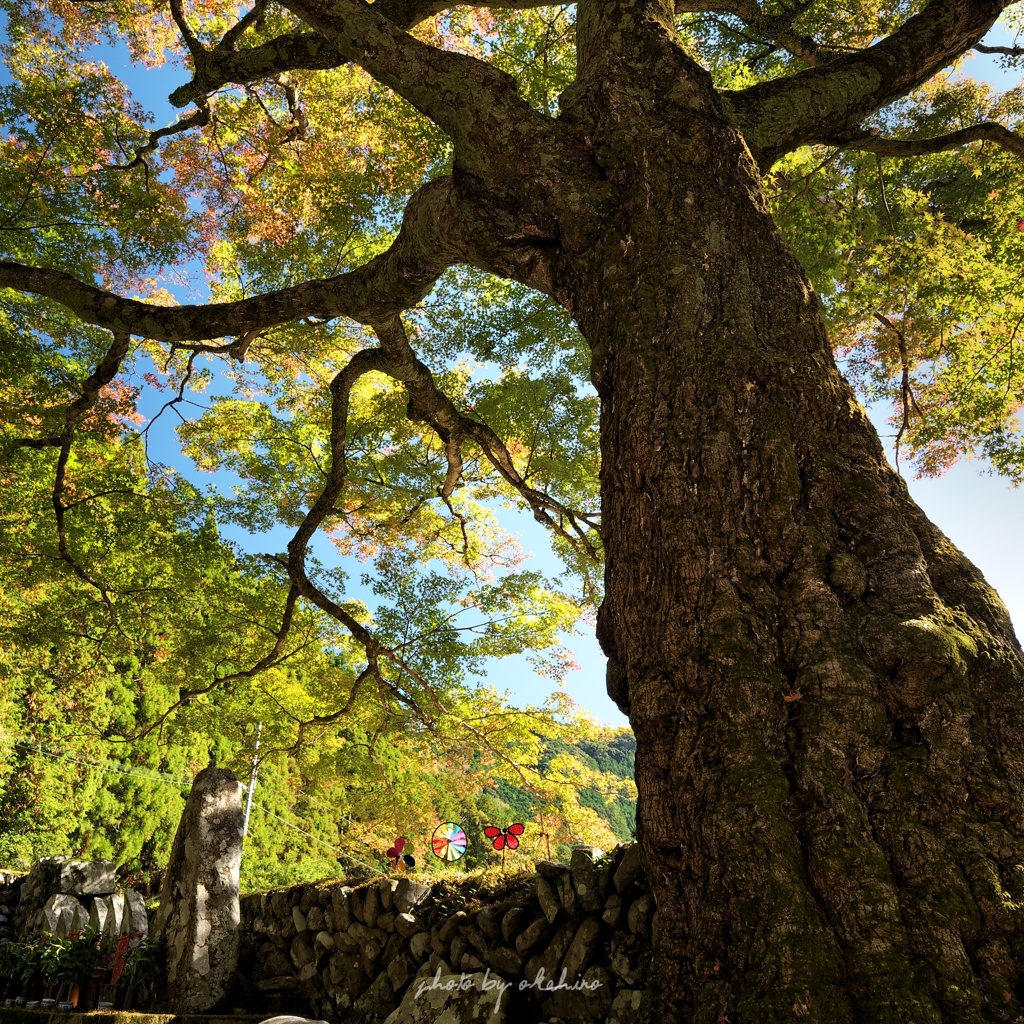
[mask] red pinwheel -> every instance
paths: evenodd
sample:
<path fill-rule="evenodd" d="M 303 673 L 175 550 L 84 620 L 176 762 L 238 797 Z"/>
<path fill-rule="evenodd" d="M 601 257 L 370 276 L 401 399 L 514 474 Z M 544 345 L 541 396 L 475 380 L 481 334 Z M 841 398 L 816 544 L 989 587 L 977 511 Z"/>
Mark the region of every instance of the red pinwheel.
<path fill-rule="evenodd" d="M 484 830 L 485 836 L 492 841 L 492 845 L 495 851 L 514 850 L 519 847 L 519 837 L 525 832 L 525 826 L 520 823 L 514 823 L 506 828 L 499 828 L 495 826 L 486 826 Z"/>
<path fill-rule="evenodd" d="M 407 867 L 411 868 L 415 866 L 415 859 L 410 855 L 403 853 L 407 840 L 403 837 L 398 837 L 395 841 L 394 845 L 385 852 L 391 863 L 392 871 L 401 867 Z"/>

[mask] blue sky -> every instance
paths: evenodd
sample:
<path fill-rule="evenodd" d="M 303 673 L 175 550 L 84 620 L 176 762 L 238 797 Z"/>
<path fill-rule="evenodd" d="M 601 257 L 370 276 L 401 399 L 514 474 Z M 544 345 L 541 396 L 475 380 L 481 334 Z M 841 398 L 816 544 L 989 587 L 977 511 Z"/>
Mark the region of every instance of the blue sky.
<path fill-rule="evenodd" d="M 1003 597 L 1016 623 L 1024 625 L 1024 543 L 1020 527 L 1024 519 L 1024 492 L 1010 488 L 1003 479 L 986 474 L 983 464 L 966 462 L 936 480 L 907 480 L 911 493 L 925 512 L 977 566 Z M 150 109 L 158 126 L 174 120 L 178 113 L 165 100 L 169 92 L 188 78 L 184 68 L 171 66 L 146 70 L 130 65 L 124 46 L 114 49 L 107 47 L 95 53 L 133 89 L 137 99 Z M 581 668 L 565 679 L 565 688 L 582 707 L 609 724 L 626 724 L 624 718 L 604 692 L 604 659 L 591 632 L 584 626 L 580 636 L 566 638 Z M 507 690 L 516 704 L 541 701 L 550 689 L 550 681 L 535 674 L 524 655 L 492 663 L 487 682 Z M 534 554 L 532 566 L 557 574 L 558 568 L 543 528 L 525 514 L 503 516 L 506 526 L 520 535 L 524 549 Z M 1001 71 L 993 57 L 978 55 L 963 63 L 961 73 L 988 80 L 997 88 L 1004 89 L 1020 83 L 1020 74 Z M 185 469 L 172 430 L 171 415 L 154 438 L 155 457 Z M 283 530 L 273 536 L 248 537 L 237 531 L 224 531 L 252 551 L 281 550 L 288 535 Z M 892 432 L 882 411 L 874 418 L 891 456 Z M 994 29 L 986 41 L 1007 45 L 1012 42 L 1005 30 Z M 322 559 L 334 557 L 328 544 L 318 544 L 316 550 Z M 196 276 L 195 290 L 202 293 L 205 289 L 201 273 Z M 189 471 L 188 475 L 198 481 L 204 478 Z M 358 565 L 351 574 L 358 578 Z"/>

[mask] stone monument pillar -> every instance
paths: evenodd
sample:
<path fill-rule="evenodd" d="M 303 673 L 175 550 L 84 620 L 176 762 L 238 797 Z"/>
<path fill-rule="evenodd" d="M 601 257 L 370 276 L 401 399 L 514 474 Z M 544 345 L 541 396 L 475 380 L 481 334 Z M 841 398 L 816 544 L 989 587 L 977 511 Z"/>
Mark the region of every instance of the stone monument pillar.
<path fill-rule="evenodd" d="M 239 947 L 239 875 L 242 847 L 242 787 L 234 773 L 211 765 L 196 776 L 173 842 L 168 868 L 161 887 L 160 903 L 152 930 L 154 936 L 167 937 L 168 993 L 169 1008 L 176 1013 L 202 1013 L 211 1009 L 224 995 L 236 970 Z"/>

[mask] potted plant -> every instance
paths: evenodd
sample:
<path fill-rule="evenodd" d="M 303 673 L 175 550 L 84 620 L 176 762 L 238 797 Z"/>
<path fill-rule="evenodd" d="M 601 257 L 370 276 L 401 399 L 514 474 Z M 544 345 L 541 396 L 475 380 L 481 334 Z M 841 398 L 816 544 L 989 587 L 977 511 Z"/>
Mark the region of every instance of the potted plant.
<path fill-rule="evenodd" d="M 23 1006 L 28 1002 L 38 999 L 38 992 L 41 988 L 42 973 L 41 968 L 41 957 L 44 945 L 41 941 L 37 940 L 21 944 L 17 967 L 17 977 L 21 984 L 21 993 L 16 1000 L 16 1005 Z"/>
<path fill-rule="evenodd" d="M 116 937 L 111 936 L 107 933 L 102 933 L 97 943 L 98 951 L 98 959 L 95 977 L 98 988 L 97 995 L 98 1005 L 105 1008 L 113 1008 L 116 1001 L 116 986 L 112 979 L 112 973 L 116 956 Z"/>
<path fill-rule="evenodd" d="M 65 974 L 70 985 L 69 999 L 75 1007 L 81 1009 L 90 1007 L 95 995 L 94 975 L 99 964 L 100 953 L 96 930 L 88 927 L 80 937 L 72 942 L 66 956 Z"/>
<path fill-rule="evenodd" d="M 103 953 L 103 936 L 99 929 L 89 925 L 82 934 L 82 940 L 88 943 L 91 951 L 90 956 L 83 965 L 83 972 L 88 969 L 91 963 L 91 971 L 87 977 L 83 977 L 82 982 L 84 986 L 83 997 L 85 1007 L 89 1009 L 97 1009 L 101 988 L 105 979 L 105 963 Z"/>
<path fill-rule="evenodd" d="M 50 936 L 48 941 L 40 945 L 39 950 L 38 961 L 44 984 L 44 997 L 49 997 L 54 987 L 58 988 L 58 996 L 64 987 L 65 978 L 64 969 L 64 961 L 70 945 L 69 940 L 54 936 Z"/>
<path fill-rule="evenodd" d="M 11 941 L 0 946 L 0 998 L 0 1005 L 9 999 L 13 999 L 16 990 L 18 965 L 20 954 L 20 945 Z"/>
<path fill-rule="evenodd" d="M 166 953 L 165 944 L 162 938 L 155 941 L 144 940 L 129 952 L 125 969 L 128 985 L 122 1008 L 126 1010 L 135 1008 L 136 1004 L 144 1008 L 151 1007 L 164 985 L 166 965 Z"/>

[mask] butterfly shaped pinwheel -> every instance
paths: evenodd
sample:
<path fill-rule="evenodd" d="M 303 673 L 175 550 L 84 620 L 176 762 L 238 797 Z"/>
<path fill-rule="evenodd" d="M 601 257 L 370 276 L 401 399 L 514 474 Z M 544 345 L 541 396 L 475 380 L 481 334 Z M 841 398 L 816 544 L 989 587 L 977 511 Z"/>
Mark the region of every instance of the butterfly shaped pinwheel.
<path fill-rule="evenodd" d="M 514 823 L 504 829 L 490 825 L 485 827 L 484 832 L 485 836 L 492 841 L 492 845 L 495 851 L 514 850 L 519 847 L 519 837 L 525 832 L 525 826 L 520 823 Z"/>

